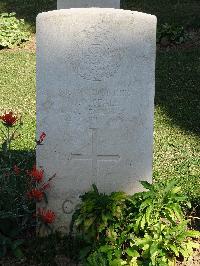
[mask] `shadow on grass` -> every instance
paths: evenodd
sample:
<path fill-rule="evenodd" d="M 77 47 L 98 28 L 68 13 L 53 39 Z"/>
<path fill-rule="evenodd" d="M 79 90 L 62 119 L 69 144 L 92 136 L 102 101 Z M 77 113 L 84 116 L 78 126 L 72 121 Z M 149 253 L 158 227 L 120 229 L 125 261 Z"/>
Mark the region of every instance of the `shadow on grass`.
<path fill-rule="evenodd" d="M 157 16 L 159 24 L 168 23 L 172 24 L 181 25 L 187 28 L 196 28 L 200 27 L 200 9 L 199 0 L 170 0 L 166 1 L 166 0 L 129 0 L 121 0 L 121 7 L 124 9 L 131 9 L 131 10 L 143 12 L 155 15 Z"/>
<path fill-rule="evenodd" d="M 36 158 L 35 154 L 35 150 L 12 150 L 11 152 L 6 154 L 1 151 L 0 152 L 0 174 L 3 172 L 12 168 L 13 170 L 14 165 L 16 165 L 20 168 L 25 169 L 31 169 L 32 167 L 35 163 L 35 158 Z"/>
<path fill-rule="evenodd" d="M 31 26 L 32 31 L 35 31 L 35 20 L 38 13 L 51 10 L 56 9 L 56 5 L 57 1 L 55 0 L 2 0 L 0 4 L 0 13 L 3 12 L 16 12 L 17 17 L 22 18 L 24 18 L 27 23 Z"/>
<path fill-rule="evenodd" d="M 177 125 L 187 132 L 188 131 L 192 132 L 197 135 L 200 135 L 200 86 L 199 88 L 200 81 L 200 77 L 199 73 L 200 69 L 200 50 L 195 49 L 190 51 L 188 50 L 177 51 L 163 52 L 159 52 L 157 58 L 156 86 L 156 93 L 155 104 L 160 107 L 168 116 L 172 123 Z"/>

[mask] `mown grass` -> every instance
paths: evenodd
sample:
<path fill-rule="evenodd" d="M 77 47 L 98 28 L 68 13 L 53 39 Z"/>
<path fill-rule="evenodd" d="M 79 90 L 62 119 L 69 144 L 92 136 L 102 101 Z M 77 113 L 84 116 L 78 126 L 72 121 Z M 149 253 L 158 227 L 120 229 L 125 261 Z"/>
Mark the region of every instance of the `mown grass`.
<path fill-rule="evenodd" d="M 1 113 L 5 110 L 13 110 L 21 115 L 24 123 L 22 128 L 20 137 L 18 138 L 16 142 L 13 142 L 13 148 L 21 150 L 33 149 L 34 145 L 35 123 L 35 117 L 36 115 L 35 108 L 35 54 L 28 52 L 7 52 L 9 51 L 3 52 L 3 49 L 0 53 L 0 71 L 1 75 L 0 82 L 0 109 Z M 0 134 L 0 142 L 1 140 L 2 134 Z"/>
<path fill-rule="evenodd" d="M 155 117 L 154 146 L 154 180 L 159 181 L 163 181 L 169 179 L 177 179 L 186 193 L 192 199 L 200 199 L 200 113 L 200 88 L 199 90 L 200 78 L 199 74 L 200 68 L 200 49 L 165 52 L 158 53 L 157 60 L 156 85 L 156 95 L 155 102 L 156 106 Z"/>

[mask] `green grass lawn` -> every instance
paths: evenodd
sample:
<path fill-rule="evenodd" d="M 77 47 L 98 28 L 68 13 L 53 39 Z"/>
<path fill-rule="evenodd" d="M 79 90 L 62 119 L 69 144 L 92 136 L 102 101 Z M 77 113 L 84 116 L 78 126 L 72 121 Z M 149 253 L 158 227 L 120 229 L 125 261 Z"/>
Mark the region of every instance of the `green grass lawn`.
<path fill-rule="evenodd" d="M 0 71 L 1 75 L 0 82 L 0 89 L 1 93 L 0 104 L 0 108 L 1 114 L 5 110 L 13 110 L 21 115 L 24 123 L 23 128 L 21 135 L 16 142 L 13 142 L 13 148 L 23 150 L 32 149 L 34 146 L 35 122 L 35 114 L 36 116 L 35 107 L 35 54 L 28 52 L 6 52 L 0 51 Z"/>
<path fill-rule="evenodd" d="M 200 92 L 199 88 L 200 80 L 200 50 L 195 49 L 190 51 L 181 51 L 161 52 L 157 54 L 156 89 L 156 97 L 155 102 L 156 106 L 155 113 L 154 151 L 154 179 L 159 180 L 171 178 L 177 178 L 188 195 L 199 198 L 200 192 Z"/>
<path fill-rule="evenodd" d="M 158 52 L 157 57 L 155 115 L 154 150 L 154 180 L 158 181 L 172 178 L 176 178 L 182 186 L 184 191 L 194 199 L 199 198 L 200 192 L 200 95 L 199 87 L 200 81 L 200 50 L 197 48 L 192 50 L 175 50 Z M 0 103 L 0 111 L 11 109 L 22 114 L 24 123 L 21 136 L 13 144 L 13 149 L 28 152 L 34 148 L 35 128 L 35 53 L 23 50 L 11 51 L 6 51 L 2 50 L 0 53 L 0 90 L 1 94 Z M 122 7 L 143 11 L 158 15 L 159 22 L 174 22 L 186 26 L 198 27 L 200 22 L 200 6 L 199 1 L 190 0 L 186 1 L 171 0 L 166 2 L 165 0 L 152 0 L 136 1 L 123 0 Z M 35 21 L 35 17 L 39 10 L 54 9 L 56 1 L 51 1 L 43 0 L 39 1 L 25 0 L 3 0 L 0 4 L 0 11 L 16 11 L 18 16 L 25 18 L 27 24 L 31 26 L 30 30 L 34 30 Z"/>

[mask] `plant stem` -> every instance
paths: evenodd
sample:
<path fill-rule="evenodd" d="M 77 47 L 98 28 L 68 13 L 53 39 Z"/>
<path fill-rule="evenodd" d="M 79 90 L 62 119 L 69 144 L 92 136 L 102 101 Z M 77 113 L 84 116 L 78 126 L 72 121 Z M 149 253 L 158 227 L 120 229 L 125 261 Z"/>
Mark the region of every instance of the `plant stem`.
<path fill-rule="evenodd" d="M 10 145 L 11 141 L 10 136 L 10 128 L 8 126 L 8 137 L 7 141 L 8 145 L 8 150 L 10 153 Z"/>

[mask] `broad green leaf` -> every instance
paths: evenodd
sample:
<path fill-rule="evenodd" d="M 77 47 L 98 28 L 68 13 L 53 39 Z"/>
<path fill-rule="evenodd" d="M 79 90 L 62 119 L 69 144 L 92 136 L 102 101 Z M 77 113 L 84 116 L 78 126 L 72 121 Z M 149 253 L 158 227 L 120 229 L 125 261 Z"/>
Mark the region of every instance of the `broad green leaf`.
<path fill-rule="evenodd" d="M 175 194 L 181 191 L 181 187 L 175 186 L 177 187 L 175 187 L 171 190 L 172 191 L 170 192 Z"/>
<path fill-rule="evenodd" d="M 159 252 L 158 248 L 158 244 L 155 242 L 154 241 L 150 247 L 150 251 L 152 263 L 152 265 L 156 265 L 156 257 L 158 254 L 158 250 Z"/>
<path fill-rule="evenodd" d="M 172 204 L 170 205 L 175 214 L 179 221 L 182 221 L 183 217 L 182 211 L 180 206 L 176 204 Z"/>
<path fill-rule="evenodd" d="M 140 182 L 145 189 L 150 190 L 151 190 L 153 185 L 149 183 L 146 181 L 140 181 Z"/>
<path fill-rule="evenodd" d="M 151 205 L 150 208 L 149 206 L 146 210 L 146 220 L 147 224 L 150 224 L 150 219 L 152 212 L 153 209 Z M 153 216 L 153 218 L 154 218 L 154 217 Z"/>
<path fill-rule="evenodd" d="M 129 255 L 127 256 L 134 257 L 139 257 L 140 255 L 136 250 L 132 248 L 128 248 L 128 250 L 127 248 L 125 252 Z"/>
<path fill-rule="evenodd" d="M 144 215 L 141 220 L 140 227 L 141 225 L 141 229 L 144 229 L 146 221 L 146 219 L 145 215 Z"/>
<path fill-rule="evenodd" d="M 140 212 L 141 211 L 146 208 L 146 207 L 154 205 L 152 203 L 152 199 L 147 199 L 141 204 L 140 208 Z"/>
<path fill-rule="evenodd" d="M 171 252 L 172 250 L 177 258 L 179 256 L 179 252 L 178 248 L 174 245 L 168 244 L 168 245 L 171 250 Z"/>
<path fill-rule="evenodd" d="M 198 231 L 192 230 L 188 230 L 186 233 L 187 236 L 190 237 L 196 238 L 200 238 L 200 232 Z"/>
<path fill-rule="evenodd" d="M 94 223 L 95 217 L 90 217 L 92 218 L 85 219 L 84 223 L 84 227 L 87 229 Z"/>
<path fill-rule="evenodd" d="M 105 253 L 114 249 L 114 247 L 109 245 L 103 245 L 105 246 L 101 246 L 99 249 L 99 251 Z"/>
<path fill-rule="evenodd" d="M 124 260 L 119 259 L 115 259 L 109 263 L 109 266 L 119 266 L 127 264 L 123 261 Z"/>
<path fill-rule="evenodd" d="M 164 190 L 164 195 L 171 191 L 175 185 L 176 185 L 178 181 L 175 179 L 174 179 L 170 181 L 167 185 Z"/>

